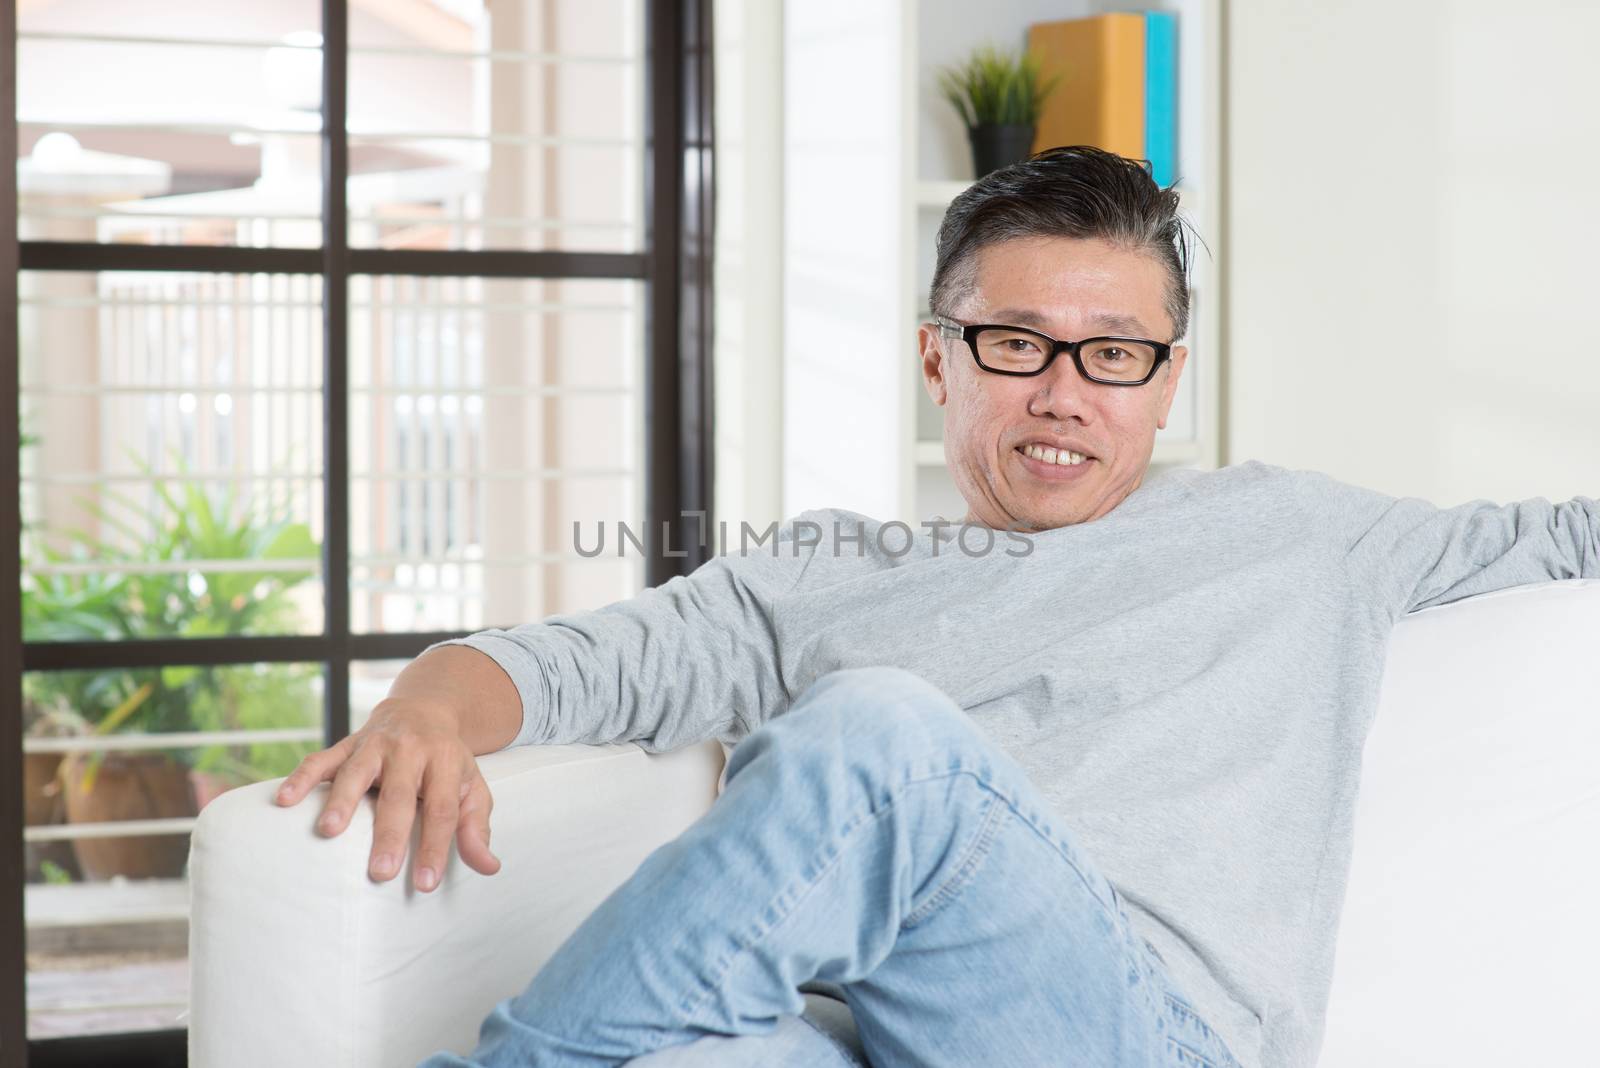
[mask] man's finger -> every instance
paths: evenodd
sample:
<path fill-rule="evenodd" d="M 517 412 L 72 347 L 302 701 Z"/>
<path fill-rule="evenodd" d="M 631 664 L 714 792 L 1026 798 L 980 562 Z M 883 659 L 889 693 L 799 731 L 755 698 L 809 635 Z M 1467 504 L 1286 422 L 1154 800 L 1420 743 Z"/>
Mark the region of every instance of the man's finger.
<path fill-rule="evenodd" d="M 368 745 L 355 752 L 337 771 L 333 778 L 330 791 L 317 825 L 318 831 L 328 837 L 336 836 L 346 828 L 357 804 L 377 779 L 382 768 L 382 758 L 374 746 Z"/>
<path fill-rule="evenodd" d="M 461 804 L 457 833 L 457 849 L 463 861 L 474 870 L 486 875 L 493 875 L 499 871 L 502 862 L 489 850 L 490 815 L 493 805 L 492 795 L 474 760 L 472 773 L 464 784 L 467 788 Z"/>
<path fill-rule="evenodd" d="M 346 736 L 334 745 L 306 756 L 281 785 L 275 797 L 276 803 L 286 806 L 297 804 L 315 786 L 332 778 L 348 758 L 353 748 L 353 736 Z"/>
<path fill-rule="evenodd" d="M 422 770 L 421 762 L 393 756 L 384 769 L 376 810 L 374 840 L 369 863 L 369 873 L 375 881 L 387 881 L 401 870 L 417 809 Z"/>
<path fill-rule="evenodd" d="M 427 768 L 421 784 L 421 806 L 422 826 L 413 871 L 414 885 L 423 892 L 431 892 L 439 883 L 457 823 L 460 800 L 459 791 L 461 772 L 451 761 L 435 759 Z"/>

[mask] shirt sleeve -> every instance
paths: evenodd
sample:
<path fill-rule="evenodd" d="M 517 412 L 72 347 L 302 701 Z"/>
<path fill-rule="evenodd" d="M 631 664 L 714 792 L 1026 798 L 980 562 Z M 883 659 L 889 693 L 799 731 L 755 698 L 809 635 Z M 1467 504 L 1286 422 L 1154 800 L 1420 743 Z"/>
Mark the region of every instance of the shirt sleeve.
<path fill-rule="evenodd" d="M 1384 608 L 1395 618 L 1416 610 L 1516 586 L 1563 579 L 1600 577 L 1600 506 L 1593 498 L 1577 497 L 1559 504 L 1540 497 L 1502 505 L 1482 500 L 1444 509 L 1417 498 L 1397 498 L 1336 483 L 1336 519 L 1353 579 L 1369 585 L 1382 599 Z"/>
<path fill-rule="evenodd" d="M 796 524 L 811 513 L 804 513 L 764 540 L 736 554 L 715 556 L 693 572 L 599 609 L 556 615 L 508 629 L 491 629 L 437 645 L 466 645 L 488 655 L 511 677 L 522 700 L 523 726 L 508 747 L 532 744 L 608 744 L 633 741 L 649 752 L 667 752 L 710 738 L 734 742 L 786 708 L 789 698 L 781 678 L 774 620 L 775 602 L 797 584 L 815 550 L 815 542 L 796 538 Z"/>

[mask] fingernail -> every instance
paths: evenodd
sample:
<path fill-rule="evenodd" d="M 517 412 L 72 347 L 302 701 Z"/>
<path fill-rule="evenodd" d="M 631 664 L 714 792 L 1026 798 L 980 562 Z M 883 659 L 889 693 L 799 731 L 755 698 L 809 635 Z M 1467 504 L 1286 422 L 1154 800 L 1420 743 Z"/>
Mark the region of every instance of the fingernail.
<path fill-rule="evenodd" d="M 277 800 L 280 802 L 287 799 L 290 795 L 290 786 L 286 783 L 281 786 L 277 793 Z"/>
<path fill-rule="evenodd" d="M 388 877 L 394 873 L 396 866 L 395 858 L 389 854 L 384 854 L 377 857 L 373 862 L 373 872 L 380 877 Z"/>
<path fill-rule="evenodd" d="M 425 891 L 431 891 L 436 884 L 437 876 L 435 872 L 432 868 L 424 867 L 418 873 L 418 886 Z"/>
<path fill-rule="evenodd" d="M 323 816 L 319 824 L 321 831 L 325 833 L 331 833 L 337 825 L 337 817 L 335 813 L 330 813 Z"/>

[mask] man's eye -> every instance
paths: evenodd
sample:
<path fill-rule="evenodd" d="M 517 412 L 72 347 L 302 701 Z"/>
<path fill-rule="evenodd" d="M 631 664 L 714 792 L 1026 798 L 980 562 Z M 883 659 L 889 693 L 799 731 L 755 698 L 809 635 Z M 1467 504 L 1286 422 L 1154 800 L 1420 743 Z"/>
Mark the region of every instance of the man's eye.
<path fill-rule="evenodd" d="M 1098 359 L 1114 361 L 1127 356 L 1126 352 L 1120 348 L 1110 347 L 1098 351 L 1096 355 Z"/>
<path fill-rule="evenodd" d="M 1005 346 L 1011 353 L 1022 354 L 1037 351 L 1037 346 L 1032 342 L 1026 339 L 1018 338 L 1006 339 Z"/>

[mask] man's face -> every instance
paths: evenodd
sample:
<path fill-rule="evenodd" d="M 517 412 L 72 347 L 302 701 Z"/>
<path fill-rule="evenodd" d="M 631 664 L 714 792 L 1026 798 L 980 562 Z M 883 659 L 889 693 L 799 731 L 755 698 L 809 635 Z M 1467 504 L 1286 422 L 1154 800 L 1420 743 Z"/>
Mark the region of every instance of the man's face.
<path fill-rule="evenodd" d="M 937 328 L 925 325 L 918 331 L 925 385 L 935 403 L 945 408 L 945 444 L 948 467 L 970 510 L 965 520 L 998 529 L 1047 529 L 1094 520 L 1109 513 L 1141 484 L 1152 454 L 1156 429 L 1164 427 L 1187 355 L 1179 345 L 1147 384 L 1135 387 L 1105 385 L 1085 380 L 1063 351 L 1042 374 L 1030 377 L 1002 376 L 980 369 L 963 339 L 940 337 Z M 1173 325 L 1164 308 L 1167 274 L 1156 258 L 1096 239 L 1018 238 L 981 248 L 976 257 L 976 284 L 960 306 L 936 310 L 963 323 L 1024 325 L 1066 342 L 1109 334 L 1171 342 Z M 1050 464 L 1023 454 L 1033 444 L 1080 453 L 1087 459 L 1074 466 Z"/>

